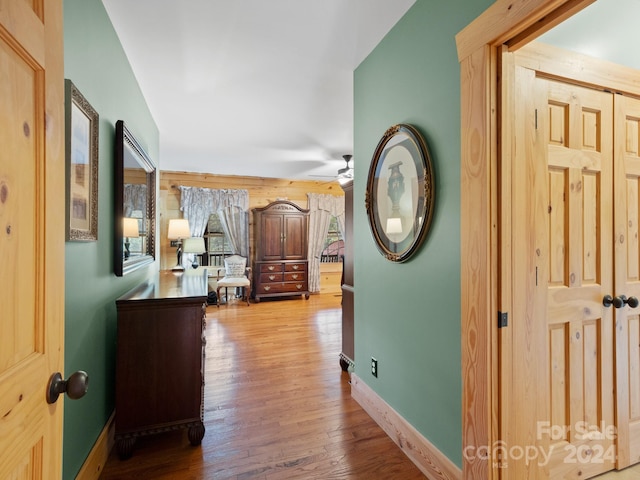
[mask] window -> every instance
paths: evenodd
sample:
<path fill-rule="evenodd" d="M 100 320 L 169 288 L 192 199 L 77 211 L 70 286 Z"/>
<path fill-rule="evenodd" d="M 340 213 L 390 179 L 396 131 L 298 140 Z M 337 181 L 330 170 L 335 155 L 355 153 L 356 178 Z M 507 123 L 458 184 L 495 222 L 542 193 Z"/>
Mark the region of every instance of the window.
<path fill-rule="evenodd" d="M 223 230 L 218 213 L 214 213 L 210 215 L 204 237 L 207 244 L 208 265 L 215 266 L 224 266 L 224 257 L 232 254 L 230 243 Z"/>
<path fill-rule="evenodd" d="M 327 235 L 325 239 L 324 248 L 321 254 L 320 262 L 323 263 L 341 262 L 344 254 L 344 242 L 339 227 L 338 221 L 336 217 L 332 215 Z"/>

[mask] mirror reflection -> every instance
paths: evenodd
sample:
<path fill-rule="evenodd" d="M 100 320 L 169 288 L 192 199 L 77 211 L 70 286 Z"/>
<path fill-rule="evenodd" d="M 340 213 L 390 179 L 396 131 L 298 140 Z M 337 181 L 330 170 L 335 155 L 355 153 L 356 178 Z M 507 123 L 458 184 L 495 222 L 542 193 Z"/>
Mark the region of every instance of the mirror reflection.
<path fill-rule="evenodd" d="M 424 239 L 429 228 L 433 212 L 434 197 L 432 164 L 425 141 L 414 127 L 404 124 L 393 125 L 386 131 L 376 149 L 369 172 L 366 196 L 366 207 L 370 225 L 377 247 L 386 258 L 395 262 L 402 262 L 407 260 L 417 251 Z"/>
<path fill-rule="evenodd" d="M 380 204 L 379 209 L 380 221 L 387 239 L 388 248 L 392 248 L 406 240 L 409 235 L 414 236 L 419 229 L 422 218 L 417 215 L 420 194 L 418 178 L 419 174 L 412 156 L 411 151 L 416 151 L 415 145 L 411 145 L 411 140 L 405 133 L 397 135 L 388 143 L 383 152 L 383 159 L 380 166 L 377 197 Z"/>
<path fill-rule="evenodd" d="M 115 233 L 114 270 L 117 275 L 121 276 L 154 261 L 155 257 L 154 235 L 155 229 L 155 167 L 152 161 L 128 129 L 122 120 L 116 122 L 116 203 L 115 214 L 116 224 Z"/>

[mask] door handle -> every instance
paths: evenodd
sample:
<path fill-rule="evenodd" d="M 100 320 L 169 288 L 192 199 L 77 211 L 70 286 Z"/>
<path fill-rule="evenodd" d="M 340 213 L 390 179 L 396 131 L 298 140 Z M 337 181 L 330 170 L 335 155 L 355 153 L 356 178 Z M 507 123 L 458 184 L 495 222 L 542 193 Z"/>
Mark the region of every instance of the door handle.
<path fill-rule="evenodd" d="M 54 373 L 50 378 L 47 393 L 47 403 L 52 404 L 56 402 L 60 394 L 65 393 L 71 399 L 78 399 L 84 396 L 88 389 L 89 378 L 87 373 L 83 371 L 77 371 L 70 376 L 67 380 L 63 380 L 62 375 L 58 372 Z"/>
<path fill-rule="evenodd" d="M 610 295 L 605 295 L 602 302 L 605 307 L 609 307 L 612 305 L 616 308 L 621 308 L 626 305 L 632 308 L 636 308 L 640 303 L 636 297 L 632 296 L 628 298 L 624 295 L 613 297 Z"/>
<path fill-rule="evenodd" d="M 626 296 L 622 295 L 621 296 L 614 298 L 614 305 L 616 308 L 620 308 L 625 305 L 627 305 L 632 308 L 636 308 L 640 303 L 638 299 L 636 297 L 632 296 L 628 298 Z M 619 300 L 616 302 L 617 298 Z"/>

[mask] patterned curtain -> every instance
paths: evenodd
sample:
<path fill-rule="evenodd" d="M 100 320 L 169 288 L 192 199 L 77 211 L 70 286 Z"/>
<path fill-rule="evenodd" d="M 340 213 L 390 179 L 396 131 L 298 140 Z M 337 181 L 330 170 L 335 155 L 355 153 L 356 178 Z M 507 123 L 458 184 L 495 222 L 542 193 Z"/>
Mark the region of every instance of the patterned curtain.
<path fill-rule="evenodd" d="M 137 210 L 142 212 L 143 218 L 147 217 L 147 184 L 125 184 L 124 187 L 123 197 L 124 207 L 124 217 L 132 217 L 132 212 Z"/>
<path fill-rule="evenodd" d="M 345 225 L 345 209 L 344 196 L 336 196 L 325 194 L 308 193 L 309 223 L 309 243 L 308 247 L 309 269 L 309 291 L 313 293 L 320 292 L 320 259 L 332 216 L 337 217 L 339 228 L 344 239 Z"/>
<path fill-rule="evenodd" d="M 243 231 L 248 232 L 248 218 L 249 198 L 247 190 L 222 189 L 214 189 L 180 186 L 180 209 L 183 213 L 183 218 L 188 220 L 192 237 L 202 237 L 206 228 L 209 217 L 212 213 L 218 213 L 223 227 L 230 240 L 235 237 L 237 244 L 231 244 L 241 252 L 245 251 L 247 255 L 240 254 L 248 257 L 248 233 L 246 237 L 246 241 L 242 240 Z M 240 213 L 231 211 L 231 215 L 224 212 L 230 207 L 235 207 Z M 194 255 L 183 255 L 183 263 L 191 262 L 191 258 L 185 259 Z M 245 226 L 238 226 L 240 222 L 245 222 Z"/>
<path fill-rule="evenodd" d="M 225 234 L 229 240 L 234 253 L 236 253 L 248 259 L 249 255 L 249 230 L 248 213 L 237 206 L 233 205 L 218 210 L 218 214 Z"/>

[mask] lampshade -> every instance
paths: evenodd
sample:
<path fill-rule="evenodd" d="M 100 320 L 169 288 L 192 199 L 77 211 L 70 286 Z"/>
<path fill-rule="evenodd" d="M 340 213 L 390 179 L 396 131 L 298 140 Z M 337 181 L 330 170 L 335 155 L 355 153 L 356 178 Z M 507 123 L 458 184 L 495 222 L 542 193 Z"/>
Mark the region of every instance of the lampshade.
<path fill-rule="evenodd" d="M 124 217 L 123 220 L 123 236 L 128 238 L 139 237 L 139 226 L 137 218 L 132 218 Z"/>
<path fill-rule="evenodd" d="M 206 251 L 203 237 L 191 237 L 183 240 L 183 249 L 184 253 L 194 253 L 198 254 L 203 253 Z"/>
<path fill-rule="evenodd" d="M 188 220 L 186 219 L 170 219 L 168 229 L 168 239 L 173 240 L 189 238 L 191 235 Z"/>
<path fill-rule="evenodd" d="M 402 233 L 402 227 L 401 218 L 397 217 L 392 217 L 387 219 L 386 230 L 385 228 L 385 233 L 389 234 L 393 234 Z"/>

